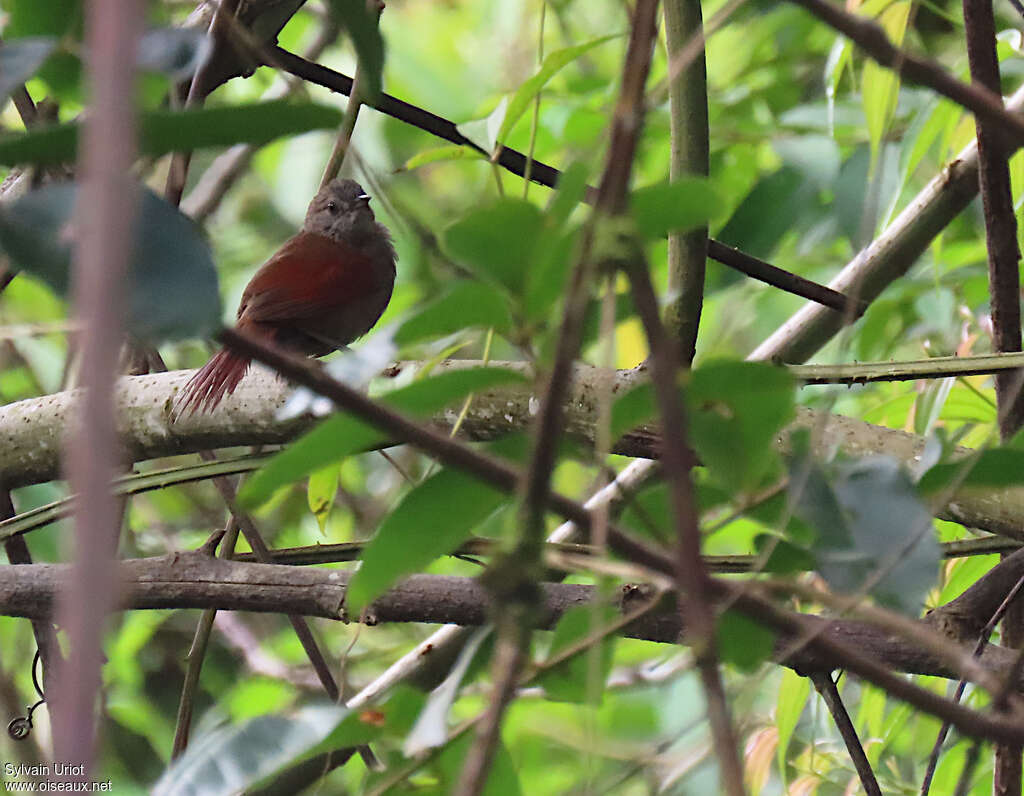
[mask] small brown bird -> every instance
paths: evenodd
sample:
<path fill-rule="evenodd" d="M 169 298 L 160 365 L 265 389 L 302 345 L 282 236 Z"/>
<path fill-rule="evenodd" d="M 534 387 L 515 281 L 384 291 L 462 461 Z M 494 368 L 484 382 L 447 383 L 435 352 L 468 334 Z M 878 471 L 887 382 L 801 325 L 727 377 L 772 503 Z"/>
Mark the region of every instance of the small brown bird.
<path fill-rule="evenodd" d="M 377 322 L 390 301 L 394 284 L 396 255 L 388 229 L 377 221 L 369 204 L 370 198 L 357 182 L 349 179 L 335 179 L 322 188 L 310 203 L 301 231 L 289 240 L 258 270 L 244 291 L 237 314 L 236 329 L 306 356 L 322 356 L 345 346 L 369 331 Z M 237 387 L 251 364 L 249 359 L 223 348 L 192 377 L 175 400 L 175 415 L 212 410 Z"/>

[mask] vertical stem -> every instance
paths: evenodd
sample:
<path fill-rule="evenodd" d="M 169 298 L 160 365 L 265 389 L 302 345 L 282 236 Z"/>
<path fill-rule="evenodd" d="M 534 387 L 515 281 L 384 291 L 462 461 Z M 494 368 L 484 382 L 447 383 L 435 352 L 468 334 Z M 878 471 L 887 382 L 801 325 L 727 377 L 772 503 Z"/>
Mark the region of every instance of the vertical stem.
<path fill-rule="evenodd" d="M 1021 347 L 1020 283 L 1018 265 L 1020 256 L 1008 165 L 1010 151 L 997 130 L 990 124 L 975 116 L 978 147 L 980 191 L 983 205 L 987 245 L 994 349 L 998 352 L 1020 351 Z M 963 0 L 963 7 L 968 58 L 972 81 L 1001 96 L 1000 75 L 996 47 L 992 0 Z M 1020 400 L 1024 371 L 1014 371 L 995 375 L 1000 437 L 1006 442 L 1024 423 L 1024 401 Z M 1022 748 L 1018 745 L 997 745 L 995 752 L 993 794 L 1022 793 Z M 1019 600 L 1013 600 L 1002 623 L 1003 644 L 1018 650 L 1024 643 L 1024 607 Z"/>
<path fill-rule="evenodd" d="M 687 46 L 691 41 L 704 39 L 700 0 L 664 0 L 666 48 L 669 61 L 669 88 L 671 139 L 670 160 L 670 179 L 674 181 L 684 176 L 707 176 L 709 172 L 709 133 L 705 53 L 703 46 L 693 51 Z M 686 233 L 669 235 L 668 254 L 669 293 L 673 297 L 666 311 L 666 326 L 679 342 L 681 353 L 686 363 L 693 361 L 701 314 L 708 243 L 707 226 Z M 690 63 L 677 70 L 675 61 L 690 57 L 691 52 L 696 52 Z"/>
<path fill-rule="evenodd" d="M 124 293 L 130 253 L 137 192 L 129 171 L 135 156 L 134 64 L 136 43 L 143 24 L 143 5 L 137 0 L 91 0 L 86 6 L 87 75 L 92 99 L 82 135 L 79 165 L 81 187 L 75 213 L 77 244 L 72 277 L 73 306 L 83 329 L 80 339 L 84 390 L 77 427 L 69 446 L 67 467 L 71 490 L 79 495 L 75 515 L 75 558 L 69 579 L 60 596 L 58 615 L 69 636 L 70 656 L 57 685 L 53 725 L 55 759 L 84 767 L 80 779 L 91 769 L 96 745 L 94 707 L 100 684 L 101 645 L 105 616 L 115 603 L 117 588 L 113 559 L 120 516 L 109 486 L 118 468 L 114 416 L 110 386 L 114 382 L 122 332 Z"/>

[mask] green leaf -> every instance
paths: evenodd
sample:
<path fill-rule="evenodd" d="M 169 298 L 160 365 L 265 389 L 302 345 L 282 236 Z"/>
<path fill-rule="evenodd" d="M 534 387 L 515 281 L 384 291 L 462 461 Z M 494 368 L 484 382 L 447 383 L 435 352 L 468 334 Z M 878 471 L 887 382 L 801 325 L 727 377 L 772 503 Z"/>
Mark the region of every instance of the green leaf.
<path fill-rule="evenodd" d="M 1024 482 L 1024 451 L 1016 448 L 994 448 L 981 451 L 973 455 L 954 462 L 936 465 L 927 471 L 919 482 L 918 487 L 922 494 L 933 495 L 954 486 L 958 489 L 972 487 L 1003 487 L 1019 485 Z"/>
<path fill-rule="evenodd" d="M 425 150 L 420 152 L 407 160 L 396 172 L 406 172 L 414 170 L 422 166 L 438 162 L 469 159 L 486 160 L 486 156 L 472 147 L 461 145 L 446 145 Z"/>
<path fill-rule="evenodd" d="M 209 250 L 197 226 L 176 208 L 140 185 L 137 217 L 134 230 L 135 244 L 129 267 L 128 327 L 137 337 L 155 341 L 210 334 L 220 325 L 221 309 L 216 273 Z M 31 192 L 14 202 L 0 207 L 0 246 L 19 267 L 40 277 L 63 296 L 68 294 L 71 254 L 75 233 L 72 216 L 77 195 L 77 186 L 73 184 L 52 184 Z"/>
<path fill-rule="evenodd" d="M 506 333 L 512 325 L 507 298 L 489 285 L 479 282 L 464 280 L 455 284 L 441 297 L 418 311 L 401 325 L 393 340 L 401 346 L 425 339 L 447 335 L 472 327 L 492 328 L 498 333 Z"/>
<path fill-rule="evenodd" d="M 801 172 L 790 166 L 784 166 L 778 170 L 761 178 L 736 209 L 725 226 L 716 236 L 723 242 L 758 257 L 770 258 L 775 248 L 804 212 L 811 207 L 816 200 L 816 187 L 805 179 Z"/>
<path fill-rule="evenodd" d="M 273 776 L 284 768 L 310 756 L 322 741 L 333 733 L 344 723 L 358 724 L 357 718 L 347 722 L 351 715 L 347 709 L 333 705 L 311 705 L 285 715 L 264 715 L 235 726 L 221 726 L 194 739 L 184 754 L 169 767 L 154 787 L 153 793 L 159 796 L 175 796 L 200 793 L 240 793 Z M 373 728 L 363 725 L 365 730 L 358 742 L 365 743 L 374 733 Z"/>
<path fill-rule="evenodd" d="M 536 206 L 525 200 L 512 198 L 503 198 L 491 204 L 472 211 L 446 229 L 442 239 L 445 250 L 451 257 L 469 268 L 482 278 L 500 284 L 517 296 L 523 292 L 526 274 L 537 254 L 537 241 L 541 236 L 544 223 L 542 213 Z"/>
<path fill-rule="evenodd" d="M 775 721 L 778 732 L 777 761 L 784 785 L 783 791 L 788 793 L 788 782 L 786 761 L 789 745 L 798 722 L 810 695 L 810 683 L 809 679 L 787 668 L 783 668 L 776 704 Z"/>
<path fill-rule="evenodd" d="M 353 575 L 348 587 L 345 601 L 346 611 L 355 618 L 363 609 L 405 575 L 422 570 L 436 558 L 451 552 L 470 536 L 472 530 L 508 500 L 508 495 L 463 472 L 445 469 L 412 488 L 384 521 L 363 552 L 361 566 Z"/>
<path fill-rule="evenodd" d="M 718 617 L 716 625 L 716 636 L 721 659 L 725 662 L 733 664 L 742 671 L 749 673 L 757 669 L 760 664 L 769 659 L 772 653 L 776 634 L 738 611 L 730 609 Z"/>
<path fill-rule="evenodd" d="M 30 78 L 39 70 L 56 47 L 56 38 L 39 36 L 25 38 L 3 43 L 0 47 L 0 101 L 4 100 L 20 85 Z"/>
<path fill-rule="evenodd" d="M 497 143 L 504 143 L 509 133 L 537 95 L 551 78 L 564 67 L 593 48 L 619 36 L 609 35 L 579 45 L 568 47 L 552 52 L 546 56 L 538 72 L 521 85 L 514 94 L 506 109 L 503 120 L 496 137 Z"/>
<path fill-rule="evenodd" d="M 253 475 L 239 491 L 239 501 L 243 507 L 251 509 L 266 501 L 276 490 L 330 464 L 338 462 L 351 454 L 363 451 L 386 440 L 386 435 L 371 425 L 348 414 L 339 413 L 331 417 L 272 458 L 265 467 Z M 379 401 L 393 409 L 417 417 L 426 418 L 468 394 L 500 384 L 524 380 L 520 373 L 500 368 L 476 368 L 464 370 L 455 370 L 422 379 L 382 396 Z"/>
<path fill-rule="evenodd" d="M 606 681 L 612 665 L 616 639 L 615 634 L 609 634 L 589 648 L 564 661 L 543 674 L 539 680 L 550 700 L 565 702 L 597 704 L 601 702 Z M 595 636 L 619 618 L 619 614 L 612 606 L 605 604 L 586 604 L 572 607 L 561 617 L 554 631 L 549 658 L 557 657 L 559 653 Z"/>
<path fill-rule="evenodd" d="M 764 363 L 753 363 L 720 360 L 706 363 L 693 371 L 686 391 L 690 417 L 690 441 L 702 462 L 721 484 L 728 484 L 734 489 L 752 489 L 779 470 L 779 459 L 772 442 L 779 430 L 793 417 L 795 388 L 791 377 L 784 369 Z"/>
<path fill-rule="evenodd" d="M 649 239 L 662 238 L 672 232 L 685 232 L 703 226 L 725 206 L 710 180 L 697 177 L 687 177 L 671 182 L 664 182 L 633 191 L 630 197 L 631 214 L 641 235 Z"/>
<path fill-rule="evenodd" d="M 563 227 L 568 221 L 573 211 L 578 207 L 585 197 L 589 173 L 589 169 L 585 163 L 580 161 L 575 161 L 563 171 L 558 180 L 557 188 L 549 203 L 547 210 L 547 218 L 549 223 L 556 227 Z"/>
<path fill-rule="evenodd" d="M 611 411 L 610 438 L 616 440 L 626 433 L 644 424 L 651 422 L 658 415 L 652 387 L 649 383 L 644 383 L 629 389 L 614 400 Z"/>
<path fill-rule="evenodd" d="M 519 777 L 519 769 L 505 745 L 499 741 L 492 756 L 492 768 L 482 791 L 482 796 L 521 796 L 522 792 Z M 435 793 L 442 794 L 450 794 L 455 793 L 466 758 L 475 735 L 471 733 L 464 733 L 442 751 L 435 765 L 442 787 Z"/>
<path fill-rule="evenodd" d="M 310 103 L 297 103 L 286 100 L 275 100 L 240 106 L 201 108 L 176 111 L 161 110 L 144 112 L 140 117 L 139 148 L 141 155 L 154 157 L 175 151 L 187 151 L 210 147 L 230 146 L 239 143 L 264 144 L 277 138 L 314 130 L 336 128 L 343 116 L 336 108 Z M 78 122 L 43 127 L 22 133 L 0 136 L 0 166 L 30 163 L 43 165 L 73 161 L 77 150 Z"/>
<path fill-rule="evenodd" d="M 874 61 L 869 59 L 865 62 L 861 85 L 862 100 L 872 153 L 872 163 L 876 158 L 883 138 L 888 129 L 896 110 L 900 84 L 899 76 L 890 69 L 879 65 Z M 883 28 L 894 45 L 899 46 L 902 42 L 908 23 L 912 4 L 904 0 L 887 3 L 878 17 L 877 21 Z"/>
<path fill-rule="evenodd" d="M 785 539 L 771 534 L 759 534 L 754 540 L 755 548 L 760 556 L 769 549 L 768 557 L 763 566 L 763 571 L 779 574 L 792 574 L 814 570 L 816 563 L 815 557 L 804 548 L 800 547 Z"/>
<path fill-rule="evenodd" d="M 9 16 L 3 30 L 5 47 L 20 39 L 32 37 L 53 37 L 59 40 L 80 41 L 84 16 L 81 0 L 5 0 L 1 9 Z M 80 85 L 81 63 L 78 58 L 67 52 L 57 52 L 52 54 L 38 72 L 38 77 L 47 82 L 60 98 L 77 97 Z"/>
<path fill-rule="evenodd" d="M 920 500 L 910 479 L 895 459 L 876 457 L 837 466 L 831 480 L 820 467 L 800 461 L 794 463 L 791 478 L 791 496 L 798 516 L 817 530 L 817 538 L 811 546 L 820 573 L 835 591 L 851 595 L 866 591 L 882 604 L 914 616 L 919 615 L 925 595 L 936 584 L 941 556 L 930 511 Z"/>
<path fill-rule="evenodd" d="M 325 533 L 326 520 L 334 503 L 340 477 L 340 467 L 336 464 L 331 464 L 310 474 L 307 490 L 307 501 L 310 509 L 317 520 L 321 534 Z"/>
<path fill-rule="evenodd" d="M 381 92 L 382 76 L 385 54 L 385 48 L 378 21 L 379 13 L 371 8 L 365 0 L 329 0 L 329 6 L 336 20 L 348 31 L 358 58 L 359 67 L 360 87 L 364 99 L 375 100 Z"/>

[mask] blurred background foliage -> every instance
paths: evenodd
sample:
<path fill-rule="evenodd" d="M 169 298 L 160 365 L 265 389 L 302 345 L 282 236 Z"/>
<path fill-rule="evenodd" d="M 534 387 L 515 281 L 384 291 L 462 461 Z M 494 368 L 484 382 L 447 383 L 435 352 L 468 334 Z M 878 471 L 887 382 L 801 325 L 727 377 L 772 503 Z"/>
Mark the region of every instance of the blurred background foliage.
<path fill-rule="evenodd" d="M 705 2 L 703 15 L 729 14 L 707 43 L 712 181 L 722 205 L 710 222 L 712 236 L 792 271 L 824 283 L 974 136 L 971 117 L 928 91 L 902 86 L 801 10 L 785 4 L 733 4 Z M 503 737 L 515 774 L 493 778 L 494 793 L 712 793 L 717 788 L 700 692 L 683 649 L 624 639 L 615 644 L 609 685 L 599 706 L 523 698 L 512 705 Z M 373 194 L 377 212 L 394 234 L 400 260 L 395 295 L 375 334 L 388 334 L 467 273 L 447 246 L 448 227 L 501 196 L 523 196 L 544 209 L 553 192 L 501 171 L 479 158 L 431 152 L 444 144 L 422 131 L 365 108 L 354 137 L 358 176 Z M 383 90 L 463 125 L 486 118 L 537 70 L 541 2 L 435 2 L 391 0 L 380 21 L 387 46 Z M 977 201 L 940 236 L 910 273 L 887 290 L 859 323 L 823 350 L 817 361 L 909 359 L 990 351 L 985 242 Z M 105 650 L 101 776 L 114 779 L 116 793 L 146 792 L 168 764 L 176 707 L 195 619 L 192 612 L 140 611 L 112 618 Z M 598 41 L 546 83 L 533 129 L 531 108 L 510 131 L 505 143 L 561 169 L 580 162 L 592 183 L 600 172 L 629 24 L 623 3 L 551 0 L 544 15 L 543 52 Z M 763 663 L 756 677 L 728 667 L 728 686 L 753 792 L 843 793 L 854 774 L 828 716 L 795 674 Z M 218 267 L 226 321 L 254 270 L 298 227 L 330 151 L 334 133 L 324 130 L 280 138 L 262 147 L 203 227 Z M 195 737 L 221 717 L 239 722 L 316 701 L 320 690 L 291 628 L 278 616 L 221 614 L 202 674 Z M 275 547 L 367 539 L 406 489 L 399 473 L 377 454 L 348 457 L 327 478 L 327 505 L 313 515 L 304 483 L 278 490 L 255 516 Z M 853 389 L 803 388 L 796 401 L 921 434 L 940 429 L 973 444 L 992 437 L 995 399 L 987 377 L 877 385 Z M 69 356 L 67 305 L 43 283 L 23 273 L 0 295 L 0 403 L 62 390 Z M 742 358 L 801 305 L 801 301 L 709 262 L 697 364 L 719 357 Z M 81 6 L 78 0 L 2 0 L 2 36 L 11 44 L 26 36 L 56 36 L 62 47 L 26 85 L 34 100 L 51 102 L 60 121 L 75 120 L 87 102 L 81 82 Z M 887 793 L 916 792 L 925 756 L 940 725 L 869 687 L 843 680 L 842 689 Z M 131 500 L 120 554 L 134 557 L 194 548 L 225 521 L 224 506 L 209 483 L 151 492 Z M 968 70 L 957 3 L 872 0 L 860 6 L 912 50 L 930 54 L 961 78 Z M 347 693 L 366 683 L 432 628 L 409 625 L 366 629 L 317 621 L 330 660 L 343 656 Z M 669 125 L 664 47 L 658 47 L 648 88 L 651 101 L 634 174 L 636 187 L 664 182 L 668 173 Z M 28 622 L 0 617 L 0 706 L 12 717 L 34 700 L 29 671 L 34 647 Z M 482 357 L 486 331 L 476 326 L 402 347 L 403 358 Z M 227 107 L 254 102 L 282 80 L 265 66 L 216 90 L 207 105 Z M 708 553 L 748 553 L 768 524 L 741 516 L 707 536 Z M 302 53 L 325 25 L 325 6 L 311 0 L 282 29 L 279 44 Z M 1008 91 L 1024 71 L 1018 20 L 1000 5 L 1000 57 Z M 929 603 L 951 597 L 993 564 L 994 556 L 948 563 Z M 615 361 L 630 368 L 647 356 L 640 322 L 627 314 L 615 327 Z M 69 525 L 59 521 L 29 537 L 37 561 L 67 558 Z M 556 471 L 555 486 L 569 495 L 584 495 L 596 473 L 591 463 L 564 458 Z M 39 715 L 37 732 L 26 743 L 0 738 L 0 761 L 30 761 L 45 756 L 46 718 Z M 150 70 L 139 79 L 139 108 L 164 108 L 171 78 Z M 197 367 L 209 355 L 206 344 L 193 340 L 161 348 L 170 368 Z M 942 759 L 932 792 L 952 792 L 967 744 L 958 740 Z M 169 0 L 147 3 L 152 27 L 181 25 L 193 4 Z M 326 790 L 360 789 L 368 772 L 355 760 L 325 778 Z M 357 59 L 343 35 L 317 60 L 351 76 Z M 530 327 L 531 350 L 544 359 L 560 313 L 550 312 Z M 64 495 L 61 482 L 16 490 L 19 511 Z M 445 758 L 412 778 L 409 791 L 445 791 Z M 507 505 L 474 530 L 481 535 L 510 538 L 515 514 Z M 487 689 L 477 678 L 453 706 L 456 719 L 482 709 Z M 493 360 L 524 358 L 516 336 L 498 334 L 489 353 Z M 139 162 L 139 175 L 159 192 L 166 172 L 166 158 Z M 666 244 L 655 241 L 647 247 L 657 285 L 665 288 Z M 478 564 L 442 557 L 426 571 L 476 575 Z M 722 517 L 731 496 L 702 481 L 702 500 Z M 298 95 L 342 109 L 344 100 L 317 86 L 298 86 Z M 400 760 L 401 737 L 384 737 L 373 747 L 386 762 Z M 193 157 L 189 189 L 220 152 L 206 148 Z M 396 458 L 414 478 L 426 472 L 425 459 L 401 448 Z M 1016 203 L 1024 186 L 1024 154 L 1011 161 Z M 3 136 L 22 128 L 10 104 L 0 114 Z M 664 493 L 645 494 L 652 517 L 664 518 Z M 983 755 L 973 793 L 988 793 L 990 775 Z M 959 525 L 937 522 L 942 541 L 965 535 Z M 623 521 L 645 534 L 659 532 L 627 513 Z M 184 457 L 142 464 L 144 470 L 193 460 Z M 946 682 L 922 680 L 941 692 Z"/>

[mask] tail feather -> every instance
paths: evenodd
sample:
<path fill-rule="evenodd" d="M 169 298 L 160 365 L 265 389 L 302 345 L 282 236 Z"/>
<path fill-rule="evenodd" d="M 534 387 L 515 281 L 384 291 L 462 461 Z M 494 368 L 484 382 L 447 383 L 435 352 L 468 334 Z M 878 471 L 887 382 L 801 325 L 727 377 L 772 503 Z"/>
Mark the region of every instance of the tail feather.
<path fill-rule="evenodd" d="M 232 393 L 245 375 L 250 365 L 250 360 L 223 348 L 209 360 L 189 381 L 175 399 L 174 406 L 174 415 L 180 416 L 198 411 L 206 412 L 215 408 L 225 396 Z"/>

